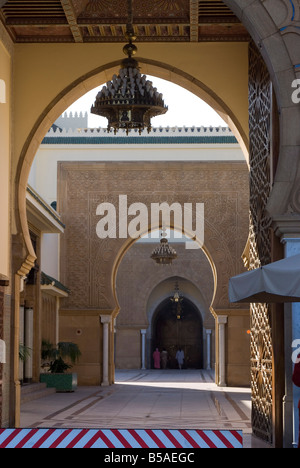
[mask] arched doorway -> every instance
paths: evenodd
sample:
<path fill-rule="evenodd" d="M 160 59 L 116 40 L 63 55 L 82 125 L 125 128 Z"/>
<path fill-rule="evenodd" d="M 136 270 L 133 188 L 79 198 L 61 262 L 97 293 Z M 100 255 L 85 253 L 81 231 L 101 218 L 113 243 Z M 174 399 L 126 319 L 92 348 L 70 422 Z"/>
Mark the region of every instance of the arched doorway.
<path fill-rule="evenodd" d="M 190 324 L 190 310 L 197 317 L 199 336 L 193 343 L 201 343 L 201 361 L 205 367 L 209 361 L 209 368 L 214 366 L 215 352 L 215 320 L 209 308 L 214 296 L 214 274 L 206 254 L 201 249 L 193 250 L 186 250 L 184 242 L 171 242 L 178 255 L 177 261 L 167 268 L 161 268 L 152 261 L 150 254 L 158 242 L 154 239 L 143 239 L 133 244 L 126 252 L 118 268 L 117 283 L 117 295 L 120 308 L 120 312 L 116 319 L 114 336 L 115 342 L 115 369 L 135 369 L 140 367 L 149 369 L 153 368 L 152 356 L 155 345 L 156 325 L 159 314 L 164 305 L 171 304 L 170 298 L 173 294 L 174 286 L 178 282 L 181 294 L 186 298 L 182 305 L 185 322 L 184 329 L 186 334 L 193 333 L 193 330 L 185 328 Z M 207 336 L 207 329 L 211 335 L 211 341 Z M 178 347 L 178 342 L 174 341 L 173 346 Z M 161 351 L 167 344 L 162 343 Z M 191 270 L 194 270 L 193 278 L 191 278 Z M 144 341 L 144 351 L 142 345 Z"/>
<path fill-rule="evenodd" d="M 181 348 L 184 352 L 185 359 L 183 368 L 187 368 L 198 369 L 203 367 L 203 324 L 201 315 L 197 307 L 187 298 L 183 296 L 181 304 L 181 310 L 179 314 L 177 307 L 169 298 L 165 299 L 157 308 L 153 317 L 152 334 L 152 338 L 153 348 L 158 347 L 160 351 L 165 349 L 168 354 L 168 358 L 166 367 L 172 369 L 178 369 L 178 365 L 176 359 L 176 351 Z"/>
<path fill-rule="evenodd" d="M 21 268 L 26 272 L 32 268 L 35 258 L 35 254 L 31 244 L 28 229 L 25 205 L 26 193 L 26 186 L 31 166 L 38 146 L 53 123 L 66 109 L 66 104 L 71 105 L 74 101 L 101 84 L 106 82 L 107 77 L 118 71 L 119 61 L 104 64 L 96 69 L 91 69 L 86 73 L 67 85 L 62 91 L 52 99 L 38 117 L 24 145 L 20 145 L 21 151 L 18 168 L 18 180 L 16 196 L 17 210 L 17 217 L 16 222 L 24 237 L 24 241 L 27 254 Z M 248 140 L 245 122 L 247 113 L 245 102 L 247 83 L 247 64 L 244 59 L 242 67 L 235 65 L 240 59 L 233 61 L 228 70 L 231 76 L 232 67 L 237 66 L 236 76 L 240 68 L 242 78 L 232 85 L 231 92 L 228 92 L 227 85 L 224 91 L 226 100 L 221 97 L 221 84 L 217 79 L 217 83 L 212 82 L 208 85 L 191 74 L 174 65 L 170 66 L 167 62 L 141 58 L 139 60 L 142 71 L 150 75 L 166 79 L 187 89 L 205 101 L 227 122 L 237 139 L 247 159 L 248 155 Z M 229 107 L 230 98 L 236 90 L 235 85 L 240 88 L 241 98 L 234 110 Z M 211 70 L 211 76 L 214 77 L 218 74 L 213 72 L 216 61 L 209 60 L 207 66 L 199 68 L 199 76 L 204 68 Z M 241 46 L 237 52 L 239 57 L 245 57 L 246 48 Z M 228 61 L 233 54 L 229 47 L 228 54 Z M 213 54 L 205 54 L 209 58 Z M 228 78 L 228 84 L 233 80 Z"/>
<path fill-rule="evenodd" d="M 296 122 L 294 110 L 290 101 L 290 97 L 286 91 L 288 88 L 282 85 L 283 80 L 277 79 L 276 75 L 282 73 L 282 69 L 287 70 L 285 85 L 290 86 L 288 75 L 295 77 L 295 69 L 289 61 L 296 60 L 296 58 L 290 59 L 294 53 L 286 53 L 284 42 L 280 35 L 286 30 L 286 26 L 279 29 L 280 24 L 277 23 L 286 21 L 287 26 L 294 20 L 294 15 L 287 16 L 290 12 L 289 8 L 294 6 L 292 2 L 281 2 L 284 12 L 281 16 L 276 8 L 274 8 L 276 20 L 272 21 L 272 11 L 264 11 L 269 7 L 261 2 L 252 2 L 251 5 L 240 6 L 239 2 L 226 0 L 225 3 L 231 6 L 238 15 L 243 18 L 253 36 L 259 44 L 271 70 L 274 71 L 274 81 L 278 88 L 278 94 L 280 107 L 284 109 L 281 120 L 282 128 L 281 161 L 285 155 L 289 157 L 285 158 L 290 161 L 290 152 L 293 147 L 292 143 L 297 139 L 297 133 L 292 130 L 290 124 L 282 125 L 289 120 Z M 269 203 L 272 212 L 277 214 L 286 213 L 285 207 L 291 208 L 288 204 L 289 187 L 294 178 L 287 175 L 287 171 L 297 174 L 292 163 L 288 167 L 284 167 L 284 178 L 277 177 L 273 192 L 281 197 L 274 196 L 270 198 L 273 203 Z M 25 265 L 22 270 L 15 269 L 21 277 L 31 265 L 35 255 L 32 254 L 32 258 L 28 255 Z M 20 198 L 24 198 L 25 184 L 24 179 L 22 179 L 22 189 L 20 189 Z M 298 150 L 296 144 L 294 144 L 295 155 Z M 267 37 L 260 31 L 268 31 Z M 278 60 L 278 50 L 280 50 L 282 54 Z M 258 205 L 258 211 L 262 212 L 261 205 Z M 24 120 L 20 111 L 20 120 Z M 18 200 L 23 209 L 22 200 Z M 279 60 L 282 68 L 278 67 Z M 287 7 L 285 12 L 284 3 Z M 16 131 L 13 133 L 17 134 L 20 132 Z M 23 214 L 26 211 L 22 209 Z M 271 44 L 274 37 L 273 45 Z M 295 67 L 299 66 L 294 63 Z M 297 57 L 296 53 L 293 57 Z"/>

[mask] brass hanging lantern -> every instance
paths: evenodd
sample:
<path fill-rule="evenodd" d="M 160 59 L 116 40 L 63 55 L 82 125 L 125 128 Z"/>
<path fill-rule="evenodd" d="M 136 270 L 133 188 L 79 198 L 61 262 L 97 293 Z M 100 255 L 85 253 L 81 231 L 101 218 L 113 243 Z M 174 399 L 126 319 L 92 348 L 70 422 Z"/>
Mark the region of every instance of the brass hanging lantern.
<path fill-rule="evenodd" d="M 121 62 L 121 68 L 118 75 L 114 75 L 111 81 L 107 82 L 100 91 L 97 96 L 94 104 L 91 109 L 91 113 L 104 117 L 108 119 L 108 124 L 107 131 L 114 129 L 115 135 L 119 129 L 125 130 L 127 135 L 132 130 L 138 130 L 140 135 L 145 128 L 150 132 L 151 130 L 151 119 L 157 115 L 161 115 L 167 112 L 168 108 L 164 103 L 162 94 L 157 91 L 152 82 L 147 79 L 146 75 L 141 75 L 138 62 L 133 57 L 137 52 L 137 48 L 133 43 L 136 39 L 133 27 L 132 0 L 129 0 L 129 19 L 125 36 L 129 43 L 124 46 L 123 51 L 127 58 Z"/>
<path fill-rule="evenodd" d="M 182 313 L 183 313 L 182 305 L 183 299 L 183 297 L 180 292 L 178 283 L 176 280 L 175 287 L 175 288 L 173 296 L 170 297 L 170 299 L 173 304 L 174 310 L 177 320 L 181 320 L 183 317 Z"/>
<path fill-rule="evenodd" d="M 174 292 L 173 296 L 171 296 L 170 300 L 174 303 L 178 303 L 182 302 L 183 298 L 179 290 L 179 286 L 177 281 L 176 280 Z"/>
<path fill-rule="evenodd" d="M 166 237 L 166 233 L 167 232 L 163 231 L 159 246 L 154 249 L 151 255 L 151 258 L 158 264 L 164 264 L 162 265 L 170 264 L 177 258 L 177 254 L 175 250 L 170 246 Z"/>

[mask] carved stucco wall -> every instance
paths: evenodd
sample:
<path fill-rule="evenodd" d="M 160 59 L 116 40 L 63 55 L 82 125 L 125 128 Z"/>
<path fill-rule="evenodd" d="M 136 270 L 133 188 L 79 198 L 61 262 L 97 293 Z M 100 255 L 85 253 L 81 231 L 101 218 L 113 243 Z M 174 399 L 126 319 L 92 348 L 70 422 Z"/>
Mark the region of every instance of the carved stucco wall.
<path fill-rule="evenodd" d="M 216 279 L 215 297 L 211 305 L 216 309 L 229 308 L 228 297 L 228 281 L 230 277 L 243 271 L 241 256 L 248 236 L 249 217 L 248 171 L 246 163 L 104 163 L 59 163 L 59 184 L 58 209 L 67 228 L 62 238 L 61 251 L 61 281 L 71 289 L 70 297 L 63 301 L 62 308 L 72 310 L 94 309 L 111 312 L 119 310 L 115 294 L 115 276 L 118 264 L 128 247 L 128 239 L 98 239 L 96 232 L 96 226 L 100 218 L 96 213 L 97 206 L 103 202 L 109 202 L 118 207 L 120 194 L 128 196 L 128 206 L 135 202 L 143 202 L 150 209 L 150 204 L 155 202 L 180 203 L 204 203 L 205 217 L 205 233 L 204 246 L 215 269 Z"/>
<path fill-rule="evenodd" d="M 254 269 L 271 262 L 272 258 L 271 233 L 270 229 L 271 221 L 266 209 L 271 190 L 272 144 L 272 90 L 269 73 L 258 50 L 254 45 L 250 43 L 249 54 L 249 125 L 251 140 L 249 156 L 250 166 L 250 223 L 249 230 L 250 250 L 249 269 Z M 272 436 L 273 374 L 272 375 L 273 356 L 272 329 L 270 319 L 270 305 L 259 303 L 251 305 L 251 348 L 252 402 L 252 427 L 255 434 L 271 442 Z"/>

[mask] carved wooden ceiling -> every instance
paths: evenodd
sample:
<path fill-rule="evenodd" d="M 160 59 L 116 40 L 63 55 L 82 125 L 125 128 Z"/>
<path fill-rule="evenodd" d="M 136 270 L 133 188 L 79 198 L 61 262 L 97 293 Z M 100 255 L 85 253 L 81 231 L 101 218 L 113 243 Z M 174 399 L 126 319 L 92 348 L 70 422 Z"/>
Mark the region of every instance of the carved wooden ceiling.
<path fill-rule="evenodd" d="M 0 3 L 0 18 L 13 40 L 18 43 L 29 42 L 125 42 L 124 35 L 128 18 L 128 11 L 127 0 L 10 0 Z M 169 42 L 228 41 L 249 41 L 248 33 L 239 20 L 223 2 L 218 0 L 133 0 L 133 23 L 138 42 Z"/>

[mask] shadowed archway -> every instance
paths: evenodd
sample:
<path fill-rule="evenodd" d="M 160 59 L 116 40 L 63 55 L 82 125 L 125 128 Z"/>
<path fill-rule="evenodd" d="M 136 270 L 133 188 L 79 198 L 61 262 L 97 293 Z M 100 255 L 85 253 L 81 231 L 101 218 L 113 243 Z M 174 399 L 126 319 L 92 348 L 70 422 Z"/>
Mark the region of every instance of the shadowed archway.
<path fill-rule="evenodd" d="M 176 305 L 168 298 L 162 301 L 157 308 L 153 317 L 152 334 L 152 339 L 153 349 L 158 348 L 161 353 L 165 349 L 168 354 L 166 368 L 174 369 L 178 369 L 178 364 L 176 360 L 176 353 L 178 349 L 183 349 L 185 358 L 183 368 L 197 369 L 203 367 L 203 326 L 201 314 L 196 306 L 187 298 L 183 296 L 181 306 L 181 311 L 179 315 Z"/>

